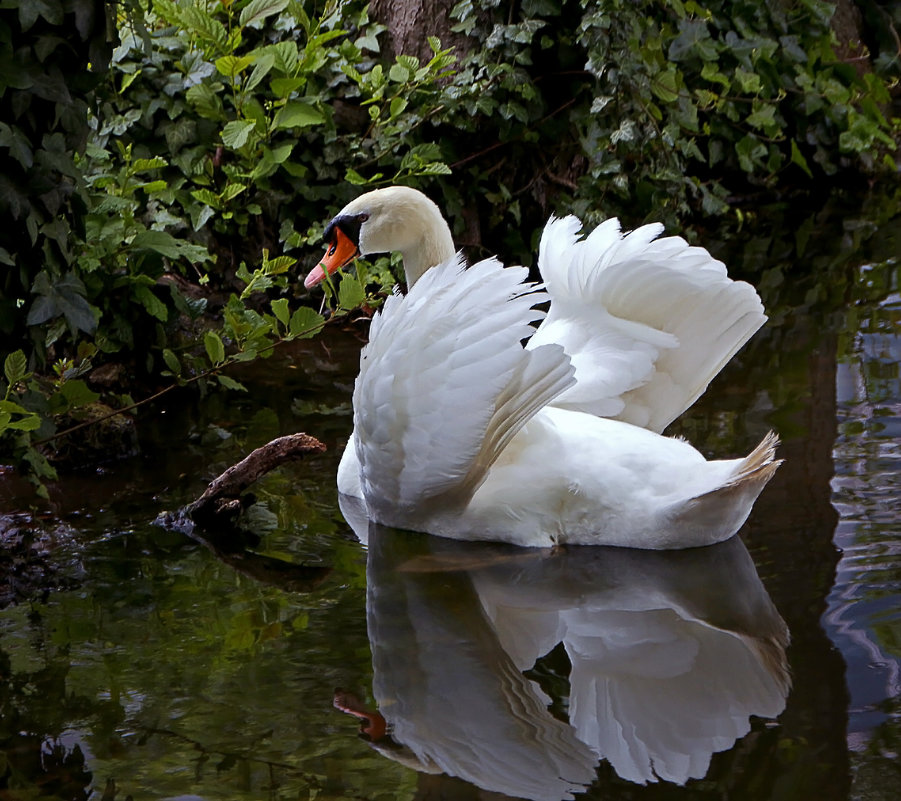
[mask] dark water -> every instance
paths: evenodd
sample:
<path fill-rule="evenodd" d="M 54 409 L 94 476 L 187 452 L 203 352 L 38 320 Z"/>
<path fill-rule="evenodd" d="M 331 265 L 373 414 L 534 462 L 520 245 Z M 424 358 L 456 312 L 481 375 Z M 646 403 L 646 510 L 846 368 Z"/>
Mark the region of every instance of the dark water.
<path fill-rule="evenodd" d="M 361 545 L 339 511 L 333 476 L 351 423 L 348 405 L 360 342 L 340 330 L 253 368 L 248 396 L 176 399 L 143 420 L 141 457 L 61 480 L 39 522 L 54 535 L 47 557 L 67 586 L 0 611 L 0 797 L 183 799 L 380 799 L 561 798 L 573 791 L 592 799 L 896 799 L 901 782 L 901 299 L 892 238 L 860 237 L 849 223 L 833 240 L 807 246 L 805 258 L 836 261 L 819 285 L 791 272 L 800 242 L 784 249 L 778 236 L 756 239 L 729 263 L 756 269 L 773 318 L 677 427 L 709 456 L 745 453 L 771 427 L 781 434 L 784 463 L 738 538 L 714 548 L 667 554 L 591 548 L 544 552 L 459 544 L 391 531 L 370 532 L 369 548 Z M 151 521 L 197 496 L 211 477 L 275 435 L 302 430 L 323 439 L 330 451 L 269 475 L 255 490 L 254 527 L 262 538 L 253 555 L 223 555 Z M 8 479 L 0 485 L 0 509 L 27 512 L 26 490 Z"/>

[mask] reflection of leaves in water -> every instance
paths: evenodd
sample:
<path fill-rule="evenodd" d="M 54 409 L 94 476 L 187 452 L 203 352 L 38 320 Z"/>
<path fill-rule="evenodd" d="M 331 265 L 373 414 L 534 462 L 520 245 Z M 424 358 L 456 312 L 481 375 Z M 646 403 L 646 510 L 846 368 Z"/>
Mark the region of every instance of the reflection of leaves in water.
<path fill-rule="evenodd" d="M 329 404 L 319 403 L 299 398 L 296 398 L 292 401 L 291 408 L 292 413 L 300 417 L 304 417 L 316 415 L 337 416 L 349 416 L 353 414 L 352 403 Z"/>
<path fill-rule="evenodd" d="M 362 765 L 377 759 L 352 738 L 337 744 L 320 735 L 339 719 L 329 702 L 334 685 L 355 683 L 370 670 L 365 630 L 363 579 L 348 572 L 303 596 L 257 582 L 208 557 L 207 551 L 156 527 L 98 541 L 86 553 L 91 575 L 91 593 L 55 593 L 26 624 L 24 606 L 15 628 L 34 632 L 27 638 L 16 638 L 13 664 L 0 653 L 2 724 L 49 734 L 73 729 L 90 745 L 95 776 L 114 776 L 123 796 L 183 795 L 187 786 L 208 797 L 256 798 L 275 780 L 288 797 L 305 797 L 312 790 L 323 793 L 335 779 L 322 756 L 352 772 L 340 781 L 350 797 L 368 797 L 373 787 L 393 798 L 393 787 L 412 783 L 401 771 L 375 771 Z M 185 753 L 188 741 L 201 755 L 191 763 Z M 336 561 L 350 567 L 354 560 L 343 552 Z M 0 617 L 0 625 L 9 625 L 11 610 Z M 354 545 L 359 575 L 360 546 Z M 148 760 L 148 742 L 156 756 Z"/>

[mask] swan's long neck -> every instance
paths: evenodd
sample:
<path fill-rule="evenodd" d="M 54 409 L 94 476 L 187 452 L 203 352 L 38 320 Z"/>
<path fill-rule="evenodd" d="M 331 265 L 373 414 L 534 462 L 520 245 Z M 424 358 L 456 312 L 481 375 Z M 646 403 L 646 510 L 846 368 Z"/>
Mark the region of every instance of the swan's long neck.
<path fill-rule="evenodd" d="M 422 195 L 421 202 L 415 203 L 415 208 L 406 212 L 406 226 L 410 235 L 409 241 L 402 247 L 398 248 L 403 258 L 407 286 L 411 287 L 428 269 L 454 256 L 455 248 L 449 227 L 436 205 Z"/>

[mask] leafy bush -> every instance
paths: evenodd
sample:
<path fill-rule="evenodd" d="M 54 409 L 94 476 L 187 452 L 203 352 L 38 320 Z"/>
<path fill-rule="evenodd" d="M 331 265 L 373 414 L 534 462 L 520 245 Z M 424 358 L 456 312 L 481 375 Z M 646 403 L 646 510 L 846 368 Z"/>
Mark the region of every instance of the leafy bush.
<path fill-rule="evenodd" d="M 839 59 L 830 22 L 836 4 L 805 0 L 792 3 L 721 0 L 674 2 L 659 0 L 586 0 L 557 3 L 546 0 L 524 0 L 512 15 L 495 3 L 460 0 L 452 12 L 458 32 L 472 36 L 473 45 L 449 89 L 457 103 L 443 121 L 467 135 L 453 134 L 445 160 L 455 169 L 454 181 L 445 183 L 457 210 L 472 208 L 475 199 L 489 249 L 526 260 L 535 245 L 529 238 L 550 210 L 571 210 L 588 220 L 618 214 L 632 220 L 650 216 L 674 224 L 693 215 L 724 215 L 761 191 L 809 190 L 832 182 L 837 174 L 895 173 L 900 120 L 891 117 L 891 87 L 898 88 L 898 60 L 876 59 L 881 74 L 868 68 L 865 51 L 848 64 Z"/>

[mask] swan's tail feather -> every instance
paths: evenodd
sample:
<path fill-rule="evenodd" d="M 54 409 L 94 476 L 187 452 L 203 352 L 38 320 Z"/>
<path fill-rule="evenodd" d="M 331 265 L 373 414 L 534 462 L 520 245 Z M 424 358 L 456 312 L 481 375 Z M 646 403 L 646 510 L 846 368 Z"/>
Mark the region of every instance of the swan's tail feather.
<path fill-rule="evenodd" d="M 779 437 L 773 432 L 769 432 L 755 449 L 744 459 L 738 462 L 730 476 L 718 487 L 672 506 L 666 514 L 667 523 L 676 538 L 680 539 L 685 528 L 691 529 L 693 541 L 703 544 L 705 530 L 711 533 L 708 545 L 720 541 L 737 532 L 747 519 L 755 501 L 783 461 L 775 458 L 775 450 L 779 443 Z M 722 532 L 729 532 L 725 538 Z"/>
<path fill-rule="evenodd" d="M 759 483 L 761 489 L 769 480 L 784 460 L 775 460 L 775 451 L 779 444 L 779 437 L 771 430 L 750 454 L 740 463 L 725 487 L 736 487 L 748 482 Z"/>

